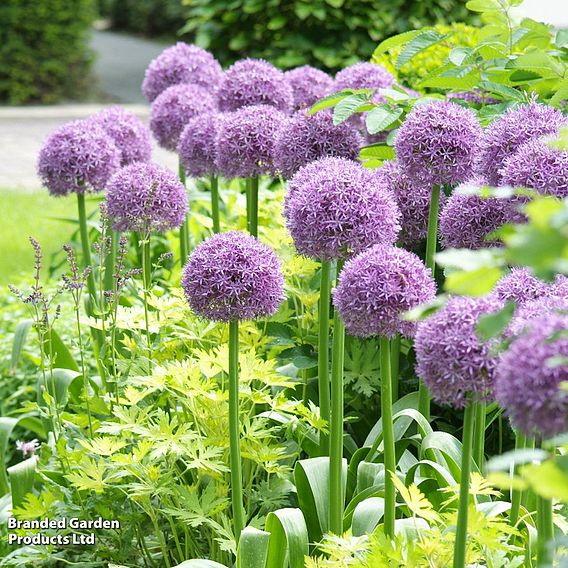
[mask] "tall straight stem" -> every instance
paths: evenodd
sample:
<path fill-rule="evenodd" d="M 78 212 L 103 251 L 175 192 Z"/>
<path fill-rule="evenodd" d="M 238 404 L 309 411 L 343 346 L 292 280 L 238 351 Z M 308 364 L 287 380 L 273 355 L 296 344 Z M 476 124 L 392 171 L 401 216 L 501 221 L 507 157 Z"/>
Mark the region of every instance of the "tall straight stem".
<path fill-rule="evenodd" d="M 91 253 L 85 203 L 85 197 L 84 193 L 77 193 L 78 205 L 78 211 L 82 252 L 82 267 L 85 268 L 88 266 L 92 267 Z M 93 270 L 92 269 L 87 279 L 87 288 L 90 299 L 91 309 L 91 316 L 92 314 L 92 309 L 97 304 L 95 279 Z"/>
<path fill-rule="evenodd" d="M 458 515 L 454 553 L 453 568 L 465 568 L 466 564 L 467 540 L 468 509 L 469 505 L 469 486 L 471 467 L 473 435 L 475 420 L 475 405 L 469 404 L 465 407 L 464 417 L 462 447 L 461 474 L 458 511 Z"/>
<path fill-rule="evenodd" d="M 321 270 L 320 296 L 318 313 L 319 321 L 318 354 L 318 390 L 320 414 L 322 418 L 326 420 L 329 428 L 330 412 L 329 358 L 330 307 L 331 285 L 330 275 L 331 271 L 331 266 L 329 261 L 321 261 Z M 320 433 L 320 452 L 324 455 L 329 455 L 329 434 Z"/>
<path fill-rule="evenodd" d="M 551 561 L 549 548 L 549 544 L 552 539 L 554 534 L 553 515 L 552 503 L 551 499 L 538 496 L 537 499 L 537 524 L 538 536 L 537 559 L 537 567 L 549 567 Z"/>
<path fill-rule="evenodd" d="M 486 413 L 486 403 L 481 401 L 476 403 L 475 404 L 475 422 L 474 431 L 473 454 L 473 458 L 480 470 L 482 470 L 484 463 L 485 441 Z"/>
<path fill-rule="evenodd" d="M 344 325 L 336 309 L 334 316 L 333 348 L 332 355 L 331 390 L 330 439 L 330 470 L 329 474 L 330 486 L 329 531 L 337 535 L 341 535 L 343 531 L 344 496 L 342 475 L 343 461 L 343 426 L 344 412 L 343 383 L 345 330 Z"/>
<path fill-rule="evenodd" d="M 212 175 L 210 179 L 211 205 L 211 210 L 213 225 L 213 229 L 214 233 L 219 233 L 220 231 L 219 199 L 218 176 Z"/>
<path fill-rule="evenodd" d="M 509 521 L 512 527 L 516 527 L 519 517 L 521 503 L 522 497 L 522 491 L 518 489 L 513 489 L 511 493 L 511 507 L 509 515 Z M 523 450 L 526 446 L 526 438 L 521 432 L 517 431 L 516 433 L 515 446 L 515 450 Z M 514 469 L 512 473 L 514 474 Z"/>
<path fill-rule="evenodd" d="M 383 435 L 385 476 L 384 499 L 384 529 L 385 535 L 389 538 L 394 538 L 395 518 L 395 488 L 393 478 L 396 473 L 396 461 L 392 406 L 391 348 L 390 339 L 383 337 L 379 337 L 380 351 L 381 406 L 381 419 Z"/>
<path fill-rule="evenodd" d="M 110 229 L 110 248 L 107 252 L 105 260 L 104 289 L 110 291 L 114 290 L 114 276 L 118 247 L 119 237 L 117 231 Z"/>
<path fill-rule="evenodd" d="M 427 238 L 426 244 L 425 261 L 426 266 L 430 268 L 434 278 L 435 272 L 435 256 L 437 243 L 438 223 L 438 215 L 441 187 L 438 185 L 433 185 L 431 191 L 431 197 L 429 210 Z M 425 384 L 421 381 L 419 385 L 419 411 L 430 421 L 430 394 Z"/>
<path fill-rule="evenodd" d="M 232 507 L 235 538 L 238 544 L 240 535 L 245 526 L 245 516 L 243 500 L 242 468 L 240 450 L 239 392 L 239 329 L 237 320 L 231 320 L 229 324 L 229 438 L 231 490 Z"/>
<path fill-rule="evenodd" d="M 249 231 L 252 236 L 257 237 L 258 235 L 258 203 L 259 185 L 259 181 L 258 176 L 250 177 L 250 190 L 248 196 L 250 202 L 248 207 L 250 218 L 250 222 Z"/>
<path fill-rule="evenodd" d="M 180 262 L 181 266 L 184 266 L 186 262 L 189 255 L 189 212 L 185 218 L 183 223 L 179 230 L 180 250 Z M 178 166 L 178 176 L 185 189 L 186 185 L 186 178 L 185 171 L 180 158 Z"/>
<path fill-rule="evenodd" d="M 153 357 L 152 350 L 152 343 L 149 322 L 148 299 L 148 295 L 151 285 L 152 277 L 150 248 L 150 237 L 148 233 L 144 235 L 140 235 L 141 243 L 142 265 L 143 291 L 144 312 L 146 333 L 149 364 L 149 370 L 152 371 L 152 361 Z"/>
<path fill-rule="evenodd" d="M 399 397 L 399 371 L 400 349 L 400 343 L 401 339 L 399 334 L 396 334 L 394 338 L 390 341 L 391 345 L 390 360 L 391 371 L 392 381 L 392 397 L 393 403 L 397 401 Z"/>

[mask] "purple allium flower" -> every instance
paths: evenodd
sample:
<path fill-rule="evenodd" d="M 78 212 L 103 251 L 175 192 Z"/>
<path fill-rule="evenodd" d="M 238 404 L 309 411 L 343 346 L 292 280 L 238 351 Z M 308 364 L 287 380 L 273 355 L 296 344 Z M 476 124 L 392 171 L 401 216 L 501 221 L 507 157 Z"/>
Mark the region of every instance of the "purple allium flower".
<path fill-rule="evenodd" d="M 354 336 L 366 337 L 378 335 L 392 337 L 398 333 L 411 337 L 415 332 L 417 324 L 400 319 L 403 313 L 419 305 L 433 300 L 436 294 L 436 286 L 430 269 L 413 253 L 391 245 L 375 245 L 348 261 L 341 272 L 338 285 L 333 294 L 333 302 L 345 324 L 347 332 Z"/>
<path fill-rule="evenodd" d="M 33 456 L 40 447 L 40 445 L 37 439 L 33 439 L 29 441 L 25 441 L 17 440 L 16 443 L 16 449 L 22 453 L 23 457 Z"/>
<path fill-rule="evenodd" d="M 417 179 L 408 177 L 395 161 L 387 161 L 373 173 L 378 183 L 387 190 L 392 191 L 395 196 L 402 215 L 402 228 L 398 241 L 405 247 L 413 247 L 426 238 L 431 195 L 431 187 Z M 444 194 L 440 196 L 443 203 Z"/>
<path fill-rule="evenodd" d="M 504 302 L 511 301 L 520 304 L 537 299 L 547 294 L 548 290 L 546 283 L 532 275 L 528 268 L 524 268 L 514 267 L 509 274 L 501 278 L 495 286 L 491 295 Z"/>
<path fill-rule="evenodd" d="M 555 278 L 554 282 L 550 285 L 548 291 L 548 295 L 552 297 L 567 298 L 568 300 L 568 278 L 564 275 L 558 274 Z"/>
<path fill-rule="evenodd" d="M 434 399 L 439 403 L 460 408 L 465 406 L 469 395 L 479 399 L 487 396 L 492 388 L 496 361 L 488 344 L 481 341 L 476 332 L 476 327 L 480 316 L 498 311 L 502 306 L 501 302 L 489 297 L 481 298 L 453 297 L 442 309 L 419 323 L 415 338 L 415 346 L 417 358 L 416 373 L 428 387 Z"/>
<path fill-rule="evenodd" d="M 226 322 L 233 320 L 250 320 L 269 316 L 276 312 L 284 297 L 284 280 L 279 260 L 273 250 L 253 237 L 241 232 L 234 231 L 215 235 L 207 239 L 195 248 L 184 269 L 181 284 L 190 307 L 197 315 L 210 320 Z"/>
<path fill-rule="evenodd" d="M 341 70 L 336 74 L 333 89 L 336 93 L 348 89 L 359 90 L 357 89 L 387 88 L 391 87 L 395 81 L 394 76 L 382 66 L 368 62 L 358 62 Z"/>
<path fill-rule="evenodd" d="M 216 111 L 214 97 L 201 87 L 191 84 L 180 84 L 168 88 L 157 97 L 151 106 L 150 127 L 159 145 L 169 150 L 175 151 L 181 134 L 189 120 L 203 113 Z"/>
<path fill-rule="evenodd" d="M 568 393 L 560 387 L 568 378 L 568 336 L 566 332 L 568 328 L 568 315 L 546 315 L 531 322 L 524 333 L 515 339 L 507 350 L 501 355 L 496 369 L 494 391 L 497 400 L 509 416 L 513 427 L 518 428 L 528 435 L 539 435 L 548 438 L 568 430 Z M 553 358 L 564 358 L 564 361 L 558 359 L 554 362 Z"/>
<path fill-rule="evenodd" d="M 155 59 L 151 62 L 146 71 L 142 86 L 143 94 L 149 102 L 154 101 L 163 91 L 174 85 L 191 83 L 202 87 L 213 93 L 222 77 L 222 69 L 219 63 L 212 54 L 201 48 L 194 45 L 178 42 L 177 44 L 166 49 Z"/>
<path fill-rule="evenodd" d="M 439 223 L 439 234 L 442 245 L 446 248 L 464 248 L 477 249 L 492 246 L 499 246 L 500 242 L 486 238 L 493 232 L 508 223 L 522 223 L 526 221 L 526 216 L 518 209 L 523 201 L 517 197 L 505 198 L 492 197 L 488 198 L 456 192 L 450 196 L 440 214 Z"/>
<path fill-rule="evenodd" d="M 331 113 L 323 111 L 309 116 L 305 110 L 301 110 L 288 119 L 280 130 L 276 139 L 274 151 L 274 161 L 276 169 L 284 178 L 288 179 L 294 175 L 299 168 L 318 158 L 329 156 L 334 157 L 342 157 L 354 160 L 358 158 L 359 150 L 363 143 L 363 139 L 354 127 L 349 122 L 344 122 L 336 127 L 333 123 Z"/>
<path fill-rule="evenodd" d="M 42 183 L 52 196 L 64 196 L 70 193 L 82 193 L 90 191 L 102 191 L 111 175 L 120 167 L 120 152 L 115 143 L 101 127 L 85 120 L 78 120 L 66 124 L 56 129 L 45 141 L 40 151 L 39 156 L 37 170 Z"/>
<path fill-rule="evenodd" d="M 220 123 L 215 143 L 217 166 L 220 173 L 226 178 L 243 177 L 251 177 L 273 172 L 274 168 L 273 160 L 275 140 L 280 129 L 285 124 L 286 116 L 275 108 L 268 105 L 253 105 L 230 113 L 226 113 Z"/>
<path fill-rule="evenodd" d="M 485 92 L 478 89 L 475 89 L 471 91 L 462 91 L 450 93 L 449 92 L 446 96 L 447 99 L 459 99 L 469 103 L 478 104 L 494 104 L 500 102 L 500 100 L 496 98 L 490 96 Z"/>
<path fill-rule="evenodd" d="M 415 106 L 399 129 L 395 139 L 395 149 L 399 165 L 408 175 L 421 179 L 430 184 L 446 184 L 455 185 L 465 181 L 472 176 L 475 156 L 481 134 L 481 128 L 473 111 L 448 101 L 438 101 Z"/>
<path fill-rule="evenodd" d="M 268 62 L 260 59 L 243 59 L 235 63 L 226 70 L 221 81 L 217 95 L 218 108 L 222 111 L 234 111 L 242 107 L 263 104 L 273 106 L 285 113 L 292 111 L 294 98 L 292 88 L 282 72 Z"/>
<path fill-rule="evenodd" d="M 560 110 L 545 105 L 532 102 L 508 110 L 485 130 L 480 142 L 478 155 L 476 161 L 476 170 L 492 185 L 500 185 L 502 181 L 500 171 L 506 159 L 516 151 L 520 146 L 533 139 L 548 134 L 554 134 L 566 121 Z"/>
<path fill-rule="evenodd" d="M 293 91 L 294 107 L 295 110 L 311 107 L 316 101 L 331 93 L 333 84 L 333 79 L 326 73 L 309 65 L 305 65 L 285 72 L 285 77 L 291 86 Z"/>
<path fill-rule="evenodd" d="M 180 227 L 183 223 L 188 210 L 188 200 L 186 190 L 176 175 L 164 168 L 155 164 L 147 162 L 139 162 L 122 168 L 112 177 L 108 184 L 106 199 L 106 210 L 114 229 L 118 231 L 123 231 L 127 230 L 144 233 L 151 231 L 160 232 Z"/>
<path fill-rule="evenodd" d="M 502 183 L 514 187 L 521 186 L 534 189 L 540 193 L 560 198 L 568 197 L 568 152 L 551 147 L 546 143 L 546 139 L 534 139 L 519 147 L 517 151 L 506 159 L 500 173 Z"/>
<path fill-rule="evenodd" d="M 215 143 L 220 121 L 222 120 L 222 114 L 215 112 L 207 112 L 199 115 L 189 120 L 180 137 L 177 150 L 184 168 L 192 177 L 199 177 L 212 175 L 216 175 L 218 171 L 216 165 L 216 150 Z"/>
<path fill-rule="evenodd" d="M 400 229 L 400 213 L 394 195 L 375 182 L 372 173 L 359 164 L 343 158 L 321 158 L 301 168 L 289 182 L 284 208 L 287 225 L 299 253 L 320 260 L 331 260 L 339 258 L 347 258 L 364 250 L 375 244 L 394 244 Z"/>
<path fill-rule="evenodd" d="M 505 332 L 505 337 L 511 337 L 521 334 L 532 321 L 546 315 L 561 313 L 568 314 L 568 298 L 556 296 L 543 296 L 533 300 L 527 301 L 519 306 L 515 312 L 514 316 Z"/>
<path fill-rule="evenodd" d="M 121 154 L 121 166 L 127 165 L 134 162 L 141 161 L 149 161 L 151 157 L 151 139 L 149 130 L 145 127 L 141 120 L 133 114 L 120 106 L 113 106 L 97 113 L 91 116 L 89 120 L 98 125 L 113 139 Z"/>

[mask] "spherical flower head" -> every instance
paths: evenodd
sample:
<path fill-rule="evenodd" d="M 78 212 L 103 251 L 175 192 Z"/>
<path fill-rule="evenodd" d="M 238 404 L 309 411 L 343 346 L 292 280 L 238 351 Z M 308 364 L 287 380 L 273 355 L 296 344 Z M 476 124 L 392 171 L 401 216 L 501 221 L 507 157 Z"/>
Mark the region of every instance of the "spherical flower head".
<path fill-rule="evenodd" d="M 479 174 L 483 175 L 490 185 L 500 185 L 502 181 L 500 171 L 508 157 L 512 155 L 522 145 L 535 138 L 555 133 L 566 121 L 560 110 L 535 102 L 509 109 L 499 118 L 492 123 L 484 132 L 480 142 L 478 155 L 476 161 L 476 168 Z"/>
<path fill-rule="evenodd" d="M 190 307 L 197 315 L 210 320 L 223 322 L 249 320 L 267 317 L 275 313 L 284 298 L 284 280 L 279 260 L 273 250 L 253 237 L 241 232 L 233 231 L 212 236 L 196 247 L 183 271 L 181 284 Z"/>
<path fill-rule="evenodd" d="M 333 91 L 338 92 L 348 89 L 370 89 L 389 88 L 395 83 L 395 77 L 386 69 L 379 65 L 368 62 L 358 62 L 338 72 L 336 75 L 333 87 Z"/>
<path fill-rule="evenodd" d="M 211 92 L 215 91 L 222 76 L 222 69 L 219 63 L 211 53 L 199 47 L 181 42 L 164 50 L 157 58 L 152 61 L 146 71 L 142 86 L 143 95 L 150 102 L 154 101 L 163 91 L 174 85 L 191 83 L 202 87 Z"/>
<path fill-rule="evenodd" d="M 274 148 L 274 161 L 276 169 L 285 179 L 289 179 L 303 166 L 316 159 L 328 156 L 333 157 L 342 157 L 354 160 L 358 158 L 360 148 L 363 144 L 363 139 L 354 126 L 347 122 L 334 126 L 330 112 L 322 111 L 310 116 L 304 109 L 294 114 L 279 131 Z"/>
<path fill-rule="evenodd" d="M 321 158 L 301 168 L 289 182 L 284 208 L 287 225 L 299 253 L 312 258 L 326 261 L 341 258 L 345 259 L 366 249 L 375 244 L 395 244 L 400 228 L 400 213 L 394 195 L 376 183 L 370 171 L 359 164 L 343 158 Z"/>
<path fill-rule="evenodd" d="M 183 223 L 188 210 L 188 200 L 186 190 L 176 175 L 161 166 L 147 162 L 138 162 L 122 168 L 112 177 L 108 184 L 106 198 L 106 209 L 114 230 L 123 231 L 129 230 L 145 234 L 149 232 L 161 232 L 180 227 Z"/>
<path fill-rule="evenodd" d="M 481 341 L 476 332 L 480 316 L 498 311 L 502 306 L 501 302 L 489 297 L 482 298 L 454 297 L 440 310 L 418 324 L 415 340 L 417 360 L 416 370 L 419 377 L 428 387 L 434 399 L 441 404 L 462 408 L 472 399 L 485 399 L 492 388 L 496 362 L 488 344 Z"/>
<path fill-rule="evenodd" d="M 180 84 L 168 88 L 157 97 L 152 104 L 150 118 L 150 128 L 159 145 L 166 149 L 175 151 L 181 134 L 188 121 L 202 113 L 216 111 L 214 97 L 201 87 L 191 84 Z"/>
<path fill-rule="evenodd" d="M 553 297 L 565 298 L 568 299 L 568 278 L 564 275 L 558 274 L 555 278 L 554 282 L 549 286 L 547 295 Z"/>
<path fill-rule="evenodd" d="M 532 275 L 529 269 L 525 268 L 514 267 L 509 274 L 501 278 L 497 283 L 492 291 L 492 295 L 504 302 L 513 302 L 519 305 L 539 298 L 543 296 L 547 295 L 549 287 L 541 280 Z"/>
<path fill-rule="evenodd" d="M 534 139 L 519 147 L 517 151 L 506 159 L 500 173 L 502 183 L 514 187 L 521 186 L 534 189 L 540 193 L 553 196 L 561 199 L 568 196 L 568 152 L 560 149 L 550 147 L 545 139 Z"/>
<path fill-rule="evenodd" d="M 568 298 L 556 296 L 543 296 L 533 300 L 529 300 L 518 307 L 504 334 L 507 338 L 516 336 L 523 333 L 533 320 L 537 319 L 546 315 L 552 315 L 560 313 L 568 314 Z"/>
<path fill-rule="evenodd" d="M 139 161 L 149 161 L 151 157 L 151 139 L 149 130 L 145 127 L 141 120 L 133 114 L 120 106 L 112 106 L 93 115 L 89 120 L 98 125 L 113 139 L 121 154 L 121 166 L 127 165 Z"/>
<path fill-rule="evenodd" d="M 536 435 L 548 438 L 566 431 L 568 427 L 568 393 L 560 386 L 568 378 L 568 365 L 565 360 L 568 356 L 568 315 L 547 315 L 532 321 L 524 333 L 515 339 L 507 350 L 501 356 L 496 370 L 495 385 L 495 397 L 510 418 L 512 425 L 531 437 Z M 558 358 L 554 363 L 552 358 Z"/>
<path fill-rule="evenodd" d="M 199 115 L 189 120 L 180 137 L 177 149 L 182 164 L 186 172 L 193 177 L 200 177 L 214 175 L 218 173 L 216 162 L 216 148 L 215 144 L 216 138 L 219 128 L 219 123 L 222 119 L 222 115 L 216 112 L 207 112 Z"/>
<path fill-rule="evenodd" d="M 245 177 L 251 177 L 274 172 L 274 149 L 276 137 L 286 120 L 286 115 L 269 105 L 255 105 L 242 108 L 234 112 L 226 113 L 220 123 L 215 143 L 217 166 L 220 173 L 226 178 Z"/>
<path fill-rule="evenodd" d="M 242 107 L 263 104 L 273 106 L 286 114 L 293 109 L 293 91 L 283 72 L 278 69 L 268 62 L 260 59 L 243 59 L 235 63 L 226 70 L 221 81 L 217 95 L 217 103 L 220 111 L 234 111 Z"/>
<path fill-rule="evenodd" d="M 396 161 L 387 161 L 379 168 L 373 172 L 375 179 L 385 190 L 393 192 L 402 215 L 401 222 L 402 229 L 398 240 L 402 246 L 409 248 L 415 247 L 426 238 L 431 196 L 431 187 L 418 179 L 407 176 Z M 444 201 L 443 192 L 440 197 L 442 204 Z"/>
<path fill-rule="evenodd" d="M 344 323 L 349 334 L 362 337 L 378 336 L 391 337 L 398 333 L 410 337 L 414 335 L 417 324 L 400 319 L 403 313 L 423 303 L 432 301 L 436 294 L 436 286 L 430 269 L 413 253 L 391 245 L 376 245 L 347 261 L 341 273 L 338 285 L 333 294 L 333 301 Z"/>
<path fill-rule="evenodd" d="M 91 191 L 96 192 L 104 190 L 106 184 L 110 177 L 120 166 L 120 152 L 113 140 L 101 127 L 87 120 L 78 120 L 66 124 L 56 129 L 45 141 L 40 151 L 39 156 L 37 170 L 42 183 L 52 196 L 64 196 L 70 193 L 83 193 Z"/>
<path fill-rule="evenodd" d="M 293 106 L 294 110 L 304 109 L 310 107 L 318 100 L 324 97 L 332 92 L 333 80 L 327 73 L 308 65 L 304 65 L 285 72 L 285 76 L 292 88 L 293 94 Z"/>
<path fill-rule="evenodd" d="M 430 184 L 443 184 L 456 185 L 469 179 L 473 173 L 474 160 L 481 134 L 481 128 L 472 110 L 444 100 L 415 106 L 399 129 L 395 139 L 395 147 L 398 163 L 409 176 L 421 179 Z"/>
<path fill-rule="evenodd" d="M 486 198 L 479 195 L 464 194 L 458 191 L 452 194 L 441 211 L 439 219 L 439 234 L 442 245 L 446 248 L 461 248 L 478 249 L 490 246 L 499 246 L 500 242 L 491 238 L 492 233 L 507 223 L 521 223 L 526 221 L 526 216 L 519 210 L 523 200 L 517 197 L 505 198 L 492 197 Z"/>

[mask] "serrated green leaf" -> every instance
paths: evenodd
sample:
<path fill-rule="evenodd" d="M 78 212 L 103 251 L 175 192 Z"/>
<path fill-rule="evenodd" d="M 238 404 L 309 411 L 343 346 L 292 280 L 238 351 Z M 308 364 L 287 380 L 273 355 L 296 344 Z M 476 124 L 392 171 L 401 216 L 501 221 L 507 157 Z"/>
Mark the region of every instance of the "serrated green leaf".
<path fill-rule="evenodd" d="M 329 95 L 319 100 L 315 103 L 311 107 L 308 112 L 309 115 L 312 115 L 322 110 L 333 107 L 339 102 L 345 98 L 353 94 L 353 90 L 345 90 L 340 92 Z"/>
<path fill-rule="evenodd" d="M 371 134 L 375 134 L 386 129 L 401 117 L 404 111 L 400 108 L 393 108 L 382 106 L 378 106 L 367 113 L 365 122 L 367 130 Z"/>
<path fill-rule="evenodd" d="M 338 125 L 350 118 L 356 111 L 370 99 L 370 94 L 366 93 L 354 93 L 338 102 L 333 113 L 333 124 Z"/>
<path fill-rule="evenodd" d="M 360 151 L 360 156 L 361 160 L 366 160 L 370 159 L 375 158 L 382 160 L 392 160 L 396 158 L 395 150 L 391 146 L 387 146 L 383 144 L 376 144 L 363 147 Z"/>
<path fill-rule="evenodd" d="M 384 53 L 390 50 L 406 43 L 412 39 L 416 36 L 421 33 L 421 30 L 411 30 L 388 38 L 380 43 L 375 50 L 373 54 L 373 59 L 377 59 Z"/>
<path fill-rule="evenodd" d="M 399 70 L 407 63 L 419 53 L 436 44 L 447 37 L 447 35 L 442 36 L 441 34 L 433 30 L 425 30 L 427 31 L 422 31 L 414 37 L 405 45 L 396 61 L 396 69 Z"/>

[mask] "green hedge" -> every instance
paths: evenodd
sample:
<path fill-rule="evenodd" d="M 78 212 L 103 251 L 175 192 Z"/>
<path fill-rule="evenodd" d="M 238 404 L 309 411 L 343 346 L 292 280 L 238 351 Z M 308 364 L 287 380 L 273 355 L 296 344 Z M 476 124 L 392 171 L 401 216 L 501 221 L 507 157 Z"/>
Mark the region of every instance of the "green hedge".
<path fill-rule="evenodd" d="M 284 68 L 307 63 L 334 70 L 356 61 L 369 59 L 378 42 L 387 37 L 419 26 L 467 20 L 472 14 L 467 11 L 463 0 L 349 0 L 183 0 L 187 10 L 186 37 L 213 52 L 224 65 L 244 56 L 263 57 Z"/>
<path fill-rule="evenodd" d="M 1 0 L 0 5 L 0 101 L 12 104 L 35 103 L 52 103 L 64 99 L 75 99 L 80 97 L 89 85 L 92 56 L 88 46 L 89 30 L 95 13 L 93 0 Z"/>

